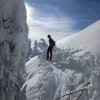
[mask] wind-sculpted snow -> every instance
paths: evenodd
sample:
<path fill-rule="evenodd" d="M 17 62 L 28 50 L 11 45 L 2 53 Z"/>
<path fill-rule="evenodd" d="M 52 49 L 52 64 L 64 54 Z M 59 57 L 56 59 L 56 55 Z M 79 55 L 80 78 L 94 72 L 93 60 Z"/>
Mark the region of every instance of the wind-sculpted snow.
<path fill-rule="evenodd" d="M 59 69 L 56 68 L 52 63 L 47 61 L 43 58 L 39 57 L 41 58 L 36 57 L 34 58 L 33 58 L 26 64 L 26 68 L 28 75 L 26 81 L 23 86 L 22 88 L 20 100 L 55 100 L 55 99 L 69 91 L 75 80 L 78 85 L 78 81 L 79 82 L 81 83 L 83 80 L 83 75 L 80 73 L 76 73 L 76 71 L 67 69 L 65 70 L 67 71 L 63 72 Z M 25 97 L 26 94 L 26 98 L 22 98 Z"/>
<path fill-rule="evenodd" d="M 21 96 L 20 100 L 56 100 L 58 97 L 62 96 L 70 91 L 73 86 L 73 90 L 72 91 L 78 90 L 84 88 L 85 85 L 87 88 L 84 92 L 80 98 L 80 100 L 86 100 L 94 98 L 99 98 L 99 80 L 98 80 L 100 75 L 99 68 L 99 64 L 95 57 L 93 56 L 91 52 L 87 52 L 81 55 L 79 52 L 81 52 L 81 50 L 78 50 L 68 49 L 61 51 L 63 50 L 58 49 L 57 52 L 54 52 L 54 59 L 53 57 L 54 62 L 49 62 L 42 57 L 41 56 L 37 56 L 33 58 L 28 62 L 26 64 L 27 76 L 26 81 L 23 86 L 21 92 Z M 77 100 L 81 92 L 76 92 L 78 93 L 75 93 L 70 96 L 70 100 Z M 62 100 L 64 100 L 68 98 L 68 96 L 66 96 L 61 99 Z M 25 98 L 23 99 L 23 97 L 27 97 Z M 79 55 L 76 54 L 79 53 Z M 95 99 L 94 99 L 92 100 L 97 100 Z"/>
<path fill-rule="evenodd" d="M 22 77 L 25 72 L 24 65 L 24 61 L 26 54 L 28 50 L 27 43 L 28 45 L 28 28 L 26 22 L 26 12 L 24 4 L 22 0 L 0 0 L 0 100 L 18 100 L 19 96 L 19 94 L 20 88 L 23 82 L 23 78 Z"/>

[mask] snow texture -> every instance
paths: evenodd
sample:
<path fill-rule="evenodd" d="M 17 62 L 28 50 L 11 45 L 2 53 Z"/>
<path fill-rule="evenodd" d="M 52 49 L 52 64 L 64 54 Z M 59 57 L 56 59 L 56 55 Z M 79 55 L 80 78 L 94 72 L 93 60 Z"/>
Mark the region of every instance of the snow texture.
<path fill-rule="evenodd" d="M 21 0 L 0 0 L 0 100 L 18 100 L 19 98 L 19 93 L 21 86 L 23 82 L 23 74 L 25 74 L 25 70 L 24 65 L 25 64 L 24 60 L 26 55 L 28 51 L 27 42 L 28 44 L 28 27 L 26 23 L 26 10 L 24 4 L 25 3 Z"/>
<path fill-rule="evenodd" d="M 100 21 L 97 21 L 97 22 L 88 27 L 82 31 L 71 36 L 67 37 L 64 39 L 60 40 L 56 43 L 56 47 L 54 47 L 53 52 L 53 61 L 51 62 L 46 60 L 45 58 L 46 54 L 46 50 L 42 51 L 42 54 L 39 54 L 39 55 L 32 58 L 26 63 L 26 69 L 27 73 L 25 77 L 26 77 L 26 80 L 21 90 L 20 99 L 21 100 L 100 100 L 100 49 L 100 32 Z M 71 95 L 67 95 L 59 99 L 56 99 L 66 94 L 70 94 Z"/>

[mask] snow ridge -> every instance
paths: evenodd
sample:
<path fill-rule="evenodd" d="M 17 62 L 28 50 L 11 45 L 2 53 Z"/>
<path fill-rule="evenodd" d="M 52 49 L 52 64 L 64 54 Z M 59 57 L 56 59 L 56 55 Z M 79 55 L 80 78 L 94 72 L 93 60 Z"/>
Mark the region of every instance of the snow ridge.
<path fill-rule="evenodd" d="M 100 44 L 100 40 L 99 42 L 100 36 L 100 20 L 96 22 L 89 26 L 83 30 L 75 34 L 65 38 L 66 39 L 59 40 L 57 43 L 57 47 L 64 49 L 63 48 L 65 49 L 69 47 L 71 48 L 75 48 L 78 49 L 76 48 L 84 50 L 86 53 L 86 51 L 90 51 L 92 53 L 97 57 L 100 57 L 100 50 L 99 52 Z"/>
<path fill-rule="evenodd" d="M 53 100 L 57 99 L 57 98 L 67 92 L 66 91 L 66 90 L 69 91 L 72 83 L 74 82 L 73 79 L 80 80 L 80 82 L 82 78 L 82 74 L 80 73 L 78 74 L 74 71 L 69 70 L 69 69 L 64 72 L 63 72 L 59 69 L 56 68 L 52 63 L 47 61 L 43 58 L 39 58 L 37 57 L 39 56 L 35 57 L 29 61 L 26 65 L 27 66 L 26 69 L 28 74 L 28 78 L 27 76 L 26 81 L 23 86 L 21 90 L 21 95 L 20 100 L 24 100 L 23 96 L 24 98 L 25 96 L 22 94 L 26 94 L 26 97 L 25 100 L 33 100 L 31 99 L 38 100 Z M 65 88 L 66 86 L 67 88 L 67 89 Z"/>

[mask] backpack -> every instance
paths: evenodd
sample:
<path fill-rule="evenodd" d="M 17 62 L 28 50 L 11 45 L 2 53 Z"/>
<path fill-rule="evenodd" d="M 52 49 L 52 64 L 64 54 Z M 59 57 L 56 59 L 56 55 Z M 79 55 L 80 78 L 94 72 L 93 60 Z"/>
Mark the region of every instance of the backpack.
<path fill-rule="evenodd" d="M 55 40 L 53 43 L 53 46 L 55 46 Z"/>
<path fill-rule="evenodd" d="M 55 41 L 51 38 L 50 37 L 49 42 L 51 46 L 55 46 Z"/>

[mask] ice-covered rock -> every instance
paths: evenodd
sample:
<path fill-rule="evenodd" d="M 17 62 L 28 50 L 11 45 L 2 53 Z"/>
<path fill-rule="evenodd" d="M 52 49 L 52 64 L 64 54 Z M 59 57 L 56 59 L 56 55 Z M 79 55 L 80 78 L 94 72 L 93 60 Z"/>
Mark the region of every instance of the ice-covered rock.
<path fill-rule="evenodd" d="M 24 65 L 24 59 L 28 50 L 27 44 L 28 42 L 28 27 L 26 23 L 26 12 L 24 4 L 25 3 L 21 0 L 0 0 L 0 100 L 18 100 L 19 96 L 19 94 L 20 88 L 23 82 L 23 81 L 22 77 L 25 72 Z"/>

